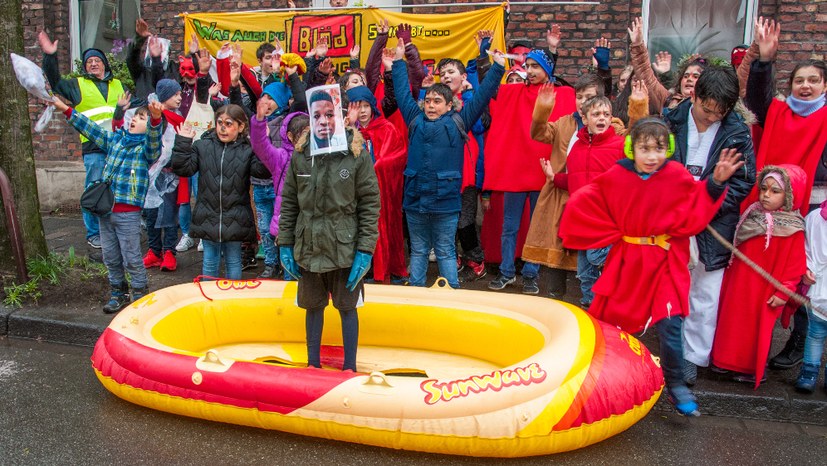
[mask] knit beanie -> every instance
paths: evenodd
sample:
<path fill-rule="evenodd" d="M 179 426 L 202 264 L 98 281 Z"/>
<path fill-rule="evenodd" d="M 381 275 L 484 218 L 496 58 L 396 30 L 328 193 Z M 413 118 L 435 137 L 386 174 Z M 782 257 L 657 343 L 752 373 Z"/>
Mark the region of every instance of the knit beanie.
<path fill-rule="evenodd" d="M 289 99 L 293 96 L 290 90 L 283 82 L 274 82 L 267 85 L 263 90 L 263 94 L 267 95 L 277 103 L 278 110 L 282 111 L 286 111 L 289 105 Z"/>
<path fill-rule="evenodd" d="M 375 97 L 366 86 L 357 86 L 347 90 L 347 97 L 349 102 L 356 102 L 363 101 L 368 102 L 372 109 L 374 118 L 380 114 L 377 108 L 377 102 Z"/>
<path fill-rule="evenodd" d="M 156 85 L 156 90 L 155 92 L 158 98 L 159 102 L 163 103 L 165 102 L 176 94 L 181 91 L 181 86 L 175 80 L 169 79 L 160 79 Z"/>
<path fill-rule="evenodd" d="M 544 70 L 547 73 L 549 80 L 553 80 L 553 73 L 555 65 L 553 59 L 546 54 L 546 52 L 540 49 L 533 49 L 526 55 L 526 59 L 532 59 L 538 63 Z"/>
<path fill-rule="evenodd" d="M 83 62 L 85 66 L 87 60 L 92 57 L 99 57 L 106 65 L 107 60 L 101 51 L 97 49 L 91 48 L 84 51 L 83 58 Z"/>

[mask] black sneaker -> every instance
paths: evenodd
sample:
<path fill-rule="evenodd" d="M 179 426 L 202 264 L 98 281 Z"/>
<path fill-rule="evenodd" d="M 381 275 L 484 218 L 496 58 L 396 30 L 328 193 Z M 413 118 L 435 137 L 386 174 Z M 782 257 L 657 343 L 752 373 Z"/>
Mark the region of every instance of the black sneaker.
<path fill-rule="evenodd" d="M 539 288 L 537 282 L 537 277 L 529 278 L 523 277 L 523 283 L 522 294 L 535 295 L 539 294 Z"/>
<path fill-rule="evenodd" d="M 250 256 L 250 257 L 244 259 L 242 265 L 242 270 L 246 270 L 257 267 L 257 261 L 255 257 L 254 256 Z"/>
<path fill-rule="evenodd" d="M 506 277 L 502 274 L 498 274 L 496 278 L 490 282 L 489 281 L 488 288 L 491 290 L 502 290 L 507 286 L 512 284 L 516 282 L 516 277 Z"/>
<path fill-rule="evenodd" d="M 264 270 L 259 274 L 257 278 L 266 279 L 272 279 L 277 278 L 279 274 L 278 271 L 277 266 L 269 265 L 265 265 Z"/>

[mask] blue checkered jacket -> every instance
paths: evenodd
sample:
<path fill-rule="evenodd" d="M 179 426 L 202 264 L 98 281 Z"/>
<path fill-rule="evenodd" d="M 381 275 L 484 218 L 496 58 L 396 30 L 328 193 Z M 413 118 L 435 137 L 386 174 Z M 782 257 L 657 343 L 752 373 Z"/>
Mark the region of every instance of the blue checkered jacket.
<path fill-rule="evenodd" d="M 111 179 L 110 187 L 114 194 L 114 203 L 142 207 L 148 187 L 148 170 L 151 165 L 161 155 L 161 140 L 163 123 L 156 126 L 148 125 L 147 135 L 137 135 L 129 134 L 124 128 L 114 132 L 108 131 L 74 110 L 68 122 L 106 153 L 103 180 Z"/>

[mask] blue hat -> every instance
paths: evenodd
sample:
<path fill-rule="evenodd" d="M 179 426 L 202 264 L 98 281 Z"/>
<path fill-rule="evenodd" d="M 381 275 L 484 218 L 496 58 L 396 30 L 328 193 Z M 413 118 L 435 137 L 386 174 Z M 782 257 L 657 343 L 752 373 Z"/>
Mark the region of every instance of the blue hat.
<path fill-rule="evenodd" d="M 374 118 L 380 115 L 380 114 L 377 108 L 377 102 L 375 96 L 372 94 L 367 86 L 357 86 L 347 90 L 347 97 L 349 102 L 355 102 L 364 101 L 368 102 L 372 109 Z"/>
<path fill-rule="evenodd" d="M 263 94 L 267 95 L 276 102 L 279 110 L 286 111 L 289 106 L 289 99 L 293 96 L 290 90 L 283 82 L 274 82 L 267 85 L 263 90 Z"/>
<path fill-rule="evenodd" d="M 91 48 L 84 51 L 83 56 L 83 61 L 84 65 L 89 58 L 94 57 L 98 57 L 103 61 L 106 66 L 107 60 L 103 53 L 97 49 Z"/>
<path fill-rule="evenodd" d="M 165 102 L 176 94 L 181 91 L 181 87 L 177 81 L 170 79 L 160 79 L 156 85 L 155 93 L 158 98 L 159 102 L 163 103 Z"/>
<path fill-rule="evenodd" d="M 553 80 L 553 73 L 555 64 L 552 58 L 548 56 L 544 50 L 538 49 L 533 49 L 526 55 L 526 59 L 532 59 L 538 63 L 544 70 L 547 73 L 549 80 Z"/>

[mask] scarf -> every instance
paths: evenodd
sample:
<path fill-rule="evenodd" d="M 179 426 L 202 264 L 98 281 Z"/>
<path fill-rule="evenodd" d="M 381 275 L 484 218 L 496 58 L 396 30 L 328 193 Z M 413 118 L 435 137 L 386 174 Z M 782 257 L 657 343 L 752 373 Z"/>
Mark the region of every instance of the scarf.
<path fill-rule="evenodd" d="M 766 211 L 759 202 L 755 202 L 747 208 L 736 227 L 736 233 L 733 245 L 736 246 L 751 238 L 758 236 L 765 236 L 765 251 L 768 247 L 772 236 L 783 237 L 788 237 L 799 231 L 803 231 L 805 226 L 805 220 L 797 210 L 791 212 L 787 211 Z"/>
<path fill-rule="evenodd" d="M 825 103 L 825 98 L 823 94 L 821 98 L 810 101 L 807 101 L 795 98 L 795 97 L 791 95 L 786 98 L 786 102 L 792 111 L 797 115 L 803 117 L 807 117 L 824 107 Z"/>
<path fill-rule="evenodd" d="M 137 145 L 145 143 L 147 138 L 147 133 L 135 134 L 130 133 L 126 130 L 121 130 L 122 137 L 121 142 L 122 146 L 129 148 L 133 147 Z"/>

